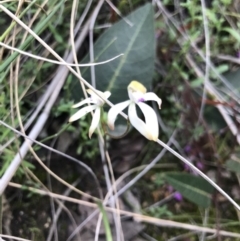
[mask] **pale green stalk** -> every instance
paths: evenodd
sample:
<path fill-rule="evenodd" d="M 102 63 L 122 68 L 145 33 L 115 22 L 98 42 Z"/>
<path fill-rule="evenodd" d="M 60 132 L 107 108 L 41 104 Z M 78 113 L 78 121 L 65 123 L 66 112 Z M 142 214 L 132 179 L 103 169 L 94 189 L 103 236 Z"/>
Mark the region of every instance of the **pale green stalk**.
<path fill-rule="evenodd" d="M 100 202 L 97 203 L 99 208 L 102 215 L 104 226 L 106 238 L 107 241 L 113 241 L 112 237 L 111 230 L 107 214 L 104 208 L 102 203 Z"/>

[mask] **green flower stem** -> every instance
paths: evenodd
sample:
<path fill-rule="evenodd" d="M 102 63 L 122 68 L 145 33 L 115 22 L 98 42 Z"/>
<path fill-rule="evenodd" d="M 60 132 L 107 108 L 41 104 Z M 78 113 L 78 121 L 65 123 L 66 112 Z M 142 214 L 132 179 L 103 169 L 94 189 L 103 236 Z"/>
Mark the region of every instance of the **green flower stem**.
<path fill-rule="evenodd" d="M 102 203 L 101 202 L 97 202 L 97 204 L 99 208 L 103 218 L 104 227 L 106 236 L 106 241 L 113 241 L 112 234 L 111 235 L 111 230 L 109 222 L 106 211 L 105 210 Z"/>
<path fill-rule="evenodd" d="M 72 123 L 68 123 L 67 125 L 58 132 L 55 134 L 47 137 L 40 141 L 42 143 L 46 141 L 57 137 L 67 129 L 71 124 Z"/>

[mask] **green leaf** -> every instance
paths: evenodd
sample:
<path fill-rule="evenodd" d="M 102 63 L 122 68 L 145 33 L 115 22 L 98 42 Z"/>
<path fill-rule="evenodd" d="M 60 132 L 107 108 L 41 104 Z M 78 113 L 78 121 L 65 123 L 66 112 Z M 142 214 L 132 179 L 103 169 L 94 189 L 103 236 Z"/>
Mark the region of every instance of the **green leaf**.
<path fill-rule="evenodd" d="M 229 65 L 227 64 L 221 64 L 223 65 L 219 65 L 216 69 L 219 74 L 222 74 L 229 70 Z"/>
<path fill-rule="evenodd" d="M 210 10 L 211 9 L 206 9 L 206 14 L 210 21 L 211 21 L 215 24 L 217 25 L 219 20 L 218 19 L 214 11 Z"/>
<path fill-rule="evenodd" d="M 115 24 L 101 35 L 94 45 L 95 62 L 103 61 L 123 53 L 124 55 L 115 60 L 103 65 L 95 66 L 96 88 L 102 91 L 108 90 L 112 92 L 111 101 L 115 103 L 128 99 L 127 88 L 128 84 L 133 80 L 138 80 L 148 88 L 152 80 L 154 71 L 155 45 L 152 4 L 147 4 L 125 17 L 131 22 L 132 26 L 128 25 L 124 19 Z M 80 99 L 82 92 L 78 80 L 74 79 L 71 88 L 73 96 L 76 101 Z M 82 69 L 82 74 L 85 79 L 91 83 L 90 67 L 86 67 Z M 89 62 L 89 55 L 83 59 L 82 63 L 86 63 Z"/>
<path fill-rule="evenodd" d="M 204 109 L 204 117 L 209 125 L 213 131 L 218 131 L 227 126 L 226 122 L 225 121 L 222 116 L 216 108 L 216 107 L 210 105 L 206 105 Z M 240 94 L 240 80 L 239 82 L 240 76 L 240 69 L 239 69 L 235 71 L 229 71 L 223 74 L 224 77 L 229 86 L 231 86 L 233 91 L 238 94 Z M 227 70 L 228 66 L 226 65 L 220 65 L 218 71 L 218 73 L 222 72 Z M 224 92 L 228 93 L 228 91 L 223 83 L 220 83 L 217 87 L 222 89 L 223 91 Z"/>
<path fill-rule="evenodd" d="M 235 71 L 230 71 L 224 74 L 224 77 L 230 82 L 228 83 L 232 85 L 234 90 L 239 92 L 240 94 L 240 80 L 239 82 L 240 76 L 240 69 L 239 69 Z"/>
<path fill-rule="evenodd" d="M 210 105 L 206 105 L 204 109 L 204 118 L 208 124 L 209 128 L 213 131 L 215 132 L 219 131 L 224 128 L 226 127 L 226 123 L 222 116 L 216 108 L 216 107 Z"/>
<path fill-rule="evenodd" d="M 164 175 L 165 180 L 178 191 L 187 199 L 191 201 L 201 207 L 206 208 L 210 206 L 211 202 L 211 194 L 213 193 L 214 189 L 209 183 L 200 177 L 185 173 L 168 173 Z"/>
<path fill-rule="evenodd" d="M 233 159 L 235 160 L 230 160 L 226 162 L 226 168 L 229 170 L 239 174 L 240 172 L 240 159 Z"/>
<path fill-rule="evenodd" d="M 231 4 L 232 2 L 232 0 L 221 0 L 222 3 L 226 6 Z"/>
<path fill-rule="evenodd" d="M 191 87 L 195 88 L 193 87 L 198 87 L 202 85 L 204 81 L 204 79 L 205 78 L 202 77 L 198 78 L 190 82 L 192 83 L 190 83 Z"/>
<path fill-rule="evenodd" d="M 213 131 L 218 131 L 226 127 L 226 123 L 222 116 L 216 108 L 216 107 L 210 105 L 206 105 L 204 109 L 204 117 L 206 120 L 208 124 Z M 240 90 L 239 77 L 240 79 L 240 71 L 236 70 L 238 71 L 229 71 L 223 74 L 223 75 L 230 86 L 232 86 L 232 89 L 237 92 L 237 90 Z M 218 67 L 217 72 L 220 74 L 228 70 L 229 68 L 229 66 L 224 64 L 219 66 Z M 224 85 L 221 83 L 217 86 L 225 89 Z M 216 79 L 216 75 L 213 73 L 211 73 L 211 77 Z"/>
<path fill-rule="evenodd" d="M 223 30 L 229 33 L 230 34 L 240 43 L 240 36 L 239 32 L 234 29 L 230 28 L 224 28 Z"/>
<path fill-rule="evenodd" d="M 229 70 L 229 66 L 226 64 L 221 64 L 223 65 L 219 65 L 216 69 L 216 70 L 218 74 L 222 74 Z M 217 79 L 218 78 L 216 74 L 212 71 L 211 70 L 210 75 L 211 77 L 215 79 Z"/>
<path fill-rule="evenodd" d="M 157 218 L 169 217 L 173 216 L 173 214 L 169 209 L 168 211 L 168 207 L 165 205 L 162 206 L 152 207 L 149 208 L 149 213 L 153 216 Z"/>
<path fill-rule="evenodd" d="M 35 166 L 31 163 L 27 161 L 23 160 L 22 165 L 26 168 L 30 168 L 28 169 L 34 170 L 35 168 Z"/>

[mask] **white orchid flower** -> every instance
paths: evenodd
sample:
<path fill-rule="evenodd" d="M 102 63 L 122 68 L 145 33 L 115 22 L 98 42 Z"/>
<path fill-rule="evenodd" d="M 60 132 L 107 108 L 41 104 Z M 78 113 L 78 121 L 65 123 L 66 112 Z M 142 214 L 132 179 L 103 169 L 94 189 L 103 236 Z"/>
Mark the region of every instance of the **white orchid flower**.
<path fill-rule="evenodd" d="M 151 92 L 146 93 L 146 88 L 142 84 L 137 81 L 132 81 L 128 87 L 128 93 L 130 100 L 125 101 L 115 105 L 109 110 L 108 115 L 108 125 L 110 129 L 114 130 L 114 123 L 118 114 L 122 111 L 128 106 L 128 113 L 129 119 L 132 125 L 143 135 L 150 140 L 157 141 L 159 133 L 158 122 L 156 114 L 154 110 L 149 106 L 143 102 L 147 101 L 152 100 L 157 102 L 160 110 L 162 101 L 155 93 Z M 137 115 L 136 108 L 136 104 L 138 105 L 143 113 L 145 118 L 145 122 L 140 119 Z"/>
<path fill-rule="evenodd" d="M 84 100 L 72 106 L 72 108 L 76 108 L 81 106 L 85 104 L 93 104 L 82 108 L 80 110 L 70 117 L 69 122 L 72 122 L 77 120 L 84 116 L 88 113 L 92 111 L 94 111 L 92 122 L 89 131 L 89 138 L 90 138 L 97 127 L 100 121 L 101 112 L 101 108 L 104 104 L 105 103 L 104 100 L 99 97 L 100 96 L 103 98 L 108 99 L 111 94 L 109 91 L 103 92 L 97 90 L 97 92 L 99 95 L 99 96 L 90 89 L 86 90 L 91 97 L 87 98 Z"/>

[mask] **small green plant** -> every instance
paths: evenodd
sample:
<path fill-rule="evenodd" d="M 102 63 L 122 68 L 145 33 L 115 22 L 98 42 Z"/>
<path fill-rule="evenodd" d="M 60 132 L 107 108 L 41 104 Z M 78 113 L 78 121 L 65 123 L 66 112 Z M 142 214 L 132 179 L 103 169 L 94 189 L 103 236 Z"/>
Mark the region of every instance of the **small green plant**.
<path fill-rule="evenodd" d="M 168 209 L 167 205 L 164 205 L 160 207 L 150 207 L 149 209 L 149 213 L 150 215 L 155 217 L 158 218 L 171 218 L 172 215 L 173 217 L 173 213 Z"/>

